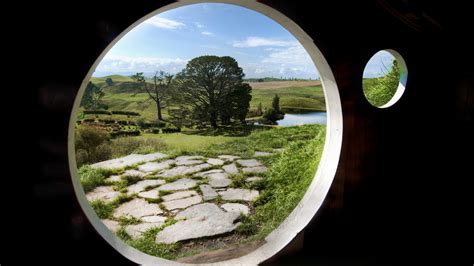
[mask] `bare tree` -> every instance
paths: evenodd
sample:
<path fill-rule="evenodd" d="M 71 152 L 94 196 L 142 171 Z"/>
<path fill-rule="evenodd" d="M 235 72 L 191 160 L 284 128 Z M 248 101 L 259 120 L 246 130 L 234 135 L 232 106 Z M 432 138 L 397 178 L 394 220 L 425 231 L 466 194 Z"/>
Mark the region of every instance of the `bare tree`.
<path fill-rule="evenodd" d="M 164 121 L 162 114 L 162 108 L 166 108 L 170 97 L 171 82 L 174 76 L 162 71 L 157 71 L 152 78 L 152 84 L 146 82 L 144 75 L 143 77 L 143 72 L 141 72 L 131 76 L 131 78 L 142 85 L 145 90 L 148 94 L 150 99 L 152 99 L 156 103 L 157 111 L 157 122 Z"/>

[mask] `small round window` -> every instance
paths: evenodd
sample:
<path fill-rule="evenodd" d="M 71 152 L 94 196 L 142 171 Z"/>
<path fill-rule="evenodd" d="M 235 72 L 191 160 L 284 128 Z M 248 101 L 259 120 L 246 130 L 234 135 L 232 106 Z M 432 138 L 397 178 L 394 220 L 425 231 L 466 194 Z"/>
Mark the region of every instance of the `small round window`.
<path fill-rule="evenodd" d="M 404 92 L 406 84 L 408 71 L 404 60 L 400 54 L 393 50 L 388 49 L 377 52 L 368 62 L 364 70 L 363 77 L 363 92 L 369 103 L 376 107 L 383 108 L 389 107 L 396 103 L 401 97 Z"/>

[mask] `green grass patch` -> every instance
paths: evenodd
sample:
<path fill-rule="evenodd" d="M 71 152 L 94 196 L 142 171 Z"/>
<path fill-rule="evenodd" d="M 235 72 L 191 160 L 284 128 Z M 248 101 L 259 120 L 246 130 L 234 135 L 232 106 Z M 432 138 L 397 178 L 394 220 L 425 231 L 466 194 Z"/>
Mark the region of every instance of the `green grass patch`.
<path fill-rule="evenodd" d="M 92 207 L 100 219 L 109 219 L 113 216 L 112 215 L 114 208 L 114 204 L 110 203 L 105 203 L 104 201 L 98 200 L 96 201 L 94 201 L 90 202 L 91 207 Z"/>
<path fill-rule="evenodd" d="M 161 198 L 151 199 L 153 198 L 145 198 L 145 199 L 148 203 L 159 204 L 163 202 L 163 199 Z"/>
<path fill-rule="evenodd" d="M 93 190 L 94 188 L 105 184 L 105 179 L 106 175 L 104 170 L 100 169 L 93 168 L 88 165 L 84 165 L 78 170 L 80 181 L 81 183 L 85 193 L 87 193 Z"/>
<path fill-rule="evenodd" d="M 131 138 L 138 139 L 155 139 L 160 141 L 166 145 L 166 146 L 159 150 L 168 154 L 174 153 L 172 154 L 174 155 L 193 154 L 200 151 L 208 150 L 210 146 L 215 144 L 218 145 L 234 139 L 236 137 L 220 136 L 214 136 L 198 135 L 179 133 L 172 133 L 168 134 L 145 134 L 141 136 L 133 137 Z"/>
<path fill-rule="evenodd" d="M 120 206 L 119 205 L 132 200 L 135 197 L 132 195 L 127 195 L 126 193 L 122 193 L 113 201 L 113 205 L 116 207 Z"/>
<path fill-rule="evenodd" d="M 162 197 L 173 193 L 173 191 L 169 191 L 161 190 L 158 192 L 160 197 Z"/>
<path fill-rule="evenodd" d="M 256 220 L 252 217 L 245 215 L 241 215 L 240 220 L 241 224 L 236 228 L 236 232 L 243 235 L 252 235 L 257 233 L 258 229 L 258 224 Z"/>
<path fill-rule="evenodd" d="M 121 216 L 118 220 L 119 224 L 122 226 L 132 225 L 141 223 L 141 220 L 138 218 L 131 216 Z"/>
<path fill-rule="evenodd" d="M 252 89 L 252 99 L 250 103 L 251 109 L 256 109 L 259 103 L 262 103 L 262 108 L 271 108 L 272 100 L 276 93 L 280 96 L 280 108 L 299 109 L 304 109 L 307 111 L 325 111 L 325 105 L 324 94 L 321 86 L 310 86 L 306 87 L 292 87 L 282 88 L 260 89 Z"/>
<path fill-rule="evenodd" d="M 230 176 L 230 178 L 232 181 L 230 187 L 235 188 L 241 188 L 245 187 L 246 183 L 245 178 L 246 180 L 246 176 L 242 174 L 238 174 L 236 175 Z"/>
<path fill-rule="evenodd" d="M 262 194 L 253 205 L 256 206 L 256 212 L 253 218 L 258 225 L 259 231 L 252 237 L 256 239 L 262 239 L 281 224 L 286 217 L 291 213 L 302 198 L 313 178 L 317 169 L 324 145 L 325 135 L 325 127 L 320 127 L 316 135 L 309 139 L 305 140 L 301 139 L 289 144 L 286 149 L 274 163 L 265 181 L 266 188 Z"/>
<path fill-rule="evenodd" d="M 147 254 L 171 260 L 175 259 L 177 256 L 177 251 L 180 246 L 180 243 L 170 244 L 157 244 L 155 241 L 156 234 L 157 234 L 166 227 L 173 224 L 177 221 L 171 218 L 170 217 L 161 227 L 153 228 L 145 232 L 139 239 L 133 240 L 128 236 L 124 230 L 119 230 L 117 236 L 124 240 L 128 244 L 133 247 Z"/>
<path fill-rule="evenodd" d="M 126 176 L 122 176 L 122 182 L 126 184 L 126 186 L 128 186 L 136 183 L 142 180 L 142 178 L 138 176 L 132 175 L 124 175 Z"/>

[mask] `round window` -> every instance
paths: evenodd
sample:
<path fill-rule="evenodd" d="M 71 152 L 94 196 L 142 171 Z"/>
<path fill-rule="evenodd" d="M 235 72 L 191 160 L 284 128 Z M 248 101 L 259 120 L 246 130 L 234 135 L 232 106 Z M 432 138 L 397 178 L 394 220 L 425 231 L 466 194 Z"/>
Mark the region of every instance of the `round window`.
<path fill-rule="evenodd" d="M 69 130 L 69 161 L 75 192 L 84 211 L 96 230 L 116 249 L 126 257 L 140 264 L 179 262 L 200 263 L 229 260 L 242 264 L 257 264 L 271 257 L 288 244 L 309 222 L 321 205 L 335 174 L 342 138 L 342 114 L 337 88 L 329 66 L 310 38 L 295 24 L 278 12 L 260 3 L 235 1 L 236 5 L 217 3 L 188 4 L 181 2 L 166 6 L 148 15 L 124 31 L 101 55 L 89 72 L 80 89 L 72 112 Z"/>
<path fill-rule="evenodd" d="M 377 52 L 368 62 L 363 73 L 363 92 L 369 103 L 376 107 L 383 108 L 389 107 L 396 103 L 401 97 L 405 90 L 408 71 L 404 60 L 399 53 L 390 49 Z"/>

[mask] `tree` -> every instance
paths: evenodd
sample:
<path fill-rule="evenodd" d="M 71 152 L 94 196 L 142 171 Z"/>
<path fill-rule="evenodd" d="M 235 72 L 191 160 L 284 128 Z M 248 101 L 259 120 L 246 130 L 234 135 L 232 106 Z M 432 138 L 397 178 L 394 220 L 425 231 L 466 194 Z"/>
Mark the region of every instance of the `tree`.
<path fill-rule="evenodd" d="M 279 94 L 275 94 L 272 100 L 272 107 L 275 111 L 280 112 L 281 112 L 279 103 L 280 99 L 281 98 L 277 95 Z"/>
<path fill-rule="evenodd" d="M 101 88 L 89 81 L 88 85 L 87 85 L 83 96 L 81 100 L 80 106 L 86 108 L 84 109 L 88 110 L 107 109 L 107 105 L 106 105 L 101 102 L 101 98 L 103 97 L 105 93 L 103 92 Z"/>
<path fill-rule="evenodd" d="M 216 56 L 200 56 L 189 61 L 184 70 L 177 74 L 175 80 L 175 88 L 174 99 L 179 105 L 179 109 L 173 111 L 174 115 L 174 119 L 182 122 L 187 119 L 188 123 L 202 126 L 208 122 L 213 128 L 217 128 L 219 123 L 226 124 L 230 123 L 232 118 L 245 123 L 245 118 L 249 108 L 249 103 L 251 99 L 251 86 L 243 82 L 244 73 L 234 58 L 227 56 L 220 57 Z"/>
<path fill-rule="evenodd" d="M 110 77 L 106 79 L 105 82 L 107 86 L 112 86 L 113 85 L 113 81 Z"/>
<path fill-rule="evenodd" d="M 162 71 L 157 71 L 152 78 L 154 84 L 147 83 L 144 76 L 143 77 L 143 72 L 135 73 L 137 74 L 131 76 L 131 78 L 142 85 L 145 90 L 148 94 L 150 99 L 151 99 L 156 103 L 157 111 L 157 123 L 160 124 L 160 121 L 164 121 L 162 114 L 162 108 L 165 108 L 167 105 L 170 97 L 171 83 L 174 76 Z"/>
<path fill-rule="evenodd" d="M 263 118 L 268 122 L 275 125 L 276 121 L 283 119 L 285 114 L 281 109 L 279 103 L 280 98 L 277 93 L 275 95 L 272 101 L 272 107 L 265 111 Z"/>

